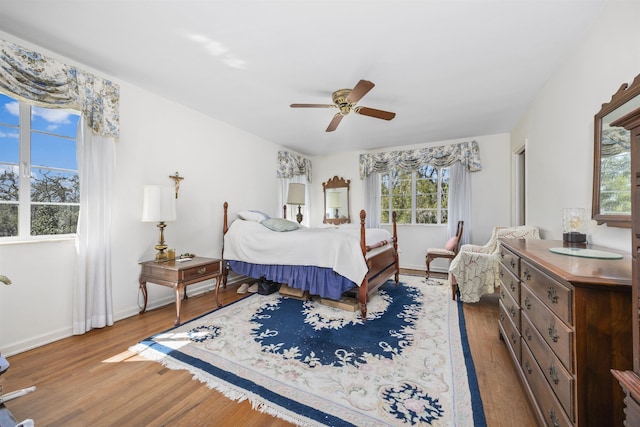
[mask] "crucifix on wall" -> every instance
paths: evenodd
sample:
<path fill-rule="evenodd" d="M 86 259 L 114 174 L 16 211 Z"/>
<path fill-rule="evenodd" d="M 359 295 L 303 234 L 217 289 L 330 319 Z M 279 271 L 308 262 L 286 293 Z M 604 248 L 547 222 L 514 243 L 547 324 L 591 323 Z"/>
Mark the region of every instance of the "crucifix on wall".
<path fill-rule="evenodd" d="M 178 175 L 180 174 L 177 172 L 176 171 L 175 175 L 171 175 L 168 177 L 175 181 L 175 198 L 178 198 L 178 194 L 180 185 L 180 182 L 185 178 Z"/>

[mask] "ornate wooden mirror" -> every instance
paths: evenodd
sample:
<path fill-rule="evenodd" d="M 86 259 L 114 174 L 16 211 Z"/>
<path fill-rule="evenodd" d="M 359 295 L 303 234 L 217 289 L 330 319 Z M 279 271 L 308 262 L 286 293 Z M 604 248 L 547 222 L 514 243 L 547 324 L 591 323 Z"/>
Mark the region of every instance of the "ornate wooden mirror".
<path fill-rule="evenodd" d="M 350 180 L 346 180 L 335 176 L 322 184 L 324 197 L 324 206 L 323 223 L 333 224 L 337 225 L 351 222 L 350 217 Z"/>
<path fill-rule="evenodd" d="M 595 115 L 593 195 L 592 202 L 592 217 L 599 224 L 606 224 L 610 227 L 631 227 L 631 172 L 630 135 L 629 131 L 621 127 L 610 126 L 612 122 L 640 106 L 640 76 L 638 74 L 630 86 L 625 82 L 612 97 L 610 102 L 602 104 L 601 110 Z"/>

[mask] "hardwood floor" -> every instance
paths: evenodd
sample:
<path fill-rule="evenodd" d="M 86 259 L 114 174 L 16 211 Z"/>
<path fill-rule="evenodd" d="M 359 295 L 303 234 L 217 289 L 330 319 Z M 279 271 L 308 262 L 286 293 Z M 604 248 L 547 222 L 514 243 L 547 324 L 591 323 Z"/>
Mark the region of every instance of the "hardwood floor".
<path fill-rule="evenodd" d="M 12 366 L 0 379 L 4 393 L 34 385 L 38 388 L 35 392 L 5 403 L 17 420 L 34 419 L 37 426 L 286 426 L 291 424 L 252 409 L 247 401 L 235 403 L 191 377 L 187 372 L 170 370 L 132 354 L 127 349 L 142 339 L 173 326 L 175 315 L 174 304 L 117 322 L 114 326 L 95 330 L 81 336 L 75 336 L 7 358 Z M 534 415 L 526 399 L 505 345 L 498 337 L 498 323 L 497 296 L 491 294 L 476 304 L 464 304 L 465 318 L 488 427 L 535 426 Z M 182 319 L 190 319 L 209 311 L 215 306 L 213 292 L 191 297 L 182 304 Z M 220 292 L 221 303 L 225 304 L 239 298 L 234 285 Z"/>

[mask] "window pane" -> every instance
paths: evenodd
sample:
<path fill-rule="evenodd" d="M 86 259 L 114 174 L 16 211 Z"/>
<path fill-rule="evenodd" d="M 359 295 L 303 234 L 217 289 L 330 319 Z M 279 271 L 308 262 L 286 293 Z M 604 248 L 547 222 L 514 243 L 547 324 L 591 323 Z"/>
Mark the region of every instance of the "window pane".
<path fill-rule="evenodd" d="M 0 93 L 0 124 L 5 124 L 17 126 L 19 125 L 19 103 L 15 100 L 4 94 Z"/>
<path fill-rule="evenodd" d="M 31 202 L 38 202 L 69 203 L 79 203 L 79 178 L 77 172 L 71 172 L 57 171 L 44 168 L 32 168 L 31 181 Z"/>
<path fill-rule="evenodd" d="M 78 170 L 76 156 L 76 141 L 73 139 L 69 139 L 41 133 L 31 132 L 31 162 L 32 166 L 42 166 Z"/>
<path fill-rule="evenodd" d="M 0 162 L 6 163 L 19 164 L 19 129 L 7 126 L 0 126 Z"/>
<path fill-rule="evenodd" d="M 437 224 L 437 210 L 431 210 L 421 209 L 416 211 L 416 223 L 423 224 Z"/>
<path fill-rule="evenodd" d="M 18 234 L 18 204 L 0 204 L 0 237 L 17 236 Z"/>
<path fill-rule="evenodd" d="M 43 205 L 31 205 L 31 235 L 46 235 L 69 234 L 76 233 L 79 206 L 65 206 Z"/>
<path fill-rule="evenodd" d="M 80 117 L 77 113 L 65 110 L 57 109 L 50 109 L 32 106 L 31 123 L 32 131 L 39 131 L 74 138 L 76 138 L 77 126 Z"/>
<path fill-rule="evenodd" d="M 0 200 L 7 201 L 18 201 L 19 191 L 19 176 L 17 166 L 12 166 L 0 164 Z"/>

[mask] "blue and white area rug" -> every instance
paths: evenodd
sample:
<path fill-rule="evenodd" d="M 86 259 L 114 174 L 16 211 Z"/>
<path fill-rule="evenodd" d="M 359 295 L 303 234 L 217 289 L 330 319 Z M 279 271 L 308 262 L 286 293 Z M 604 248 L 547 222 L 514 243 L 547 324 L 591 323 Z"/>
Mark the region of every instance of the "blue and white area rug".
<path fill-rule="evenodd" d="M 461 306 L 450 298 L 450 288 L 445 282 L 401 275 L 401 285 L 396 287 L 391 280 L 369 302 L 366 322 L 361 322 L 359 310 L 354 312 L 328 307 L 313 301 L 304 302 L 274 294 L 267 296 L 253 295 L 142 341 L 131 349 L 150 360 L 157 361 L 169 368 L 188 370 L 199 380 L 234 400 L 250 400 L 255 408 L 299 425 L 314 426 L 397 426 L 412 425 L 435 426 L 485 426 L 485 420 L 468 345 Z"/>

